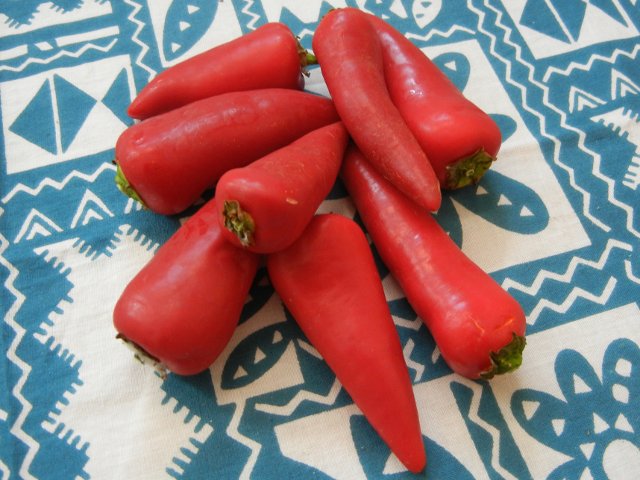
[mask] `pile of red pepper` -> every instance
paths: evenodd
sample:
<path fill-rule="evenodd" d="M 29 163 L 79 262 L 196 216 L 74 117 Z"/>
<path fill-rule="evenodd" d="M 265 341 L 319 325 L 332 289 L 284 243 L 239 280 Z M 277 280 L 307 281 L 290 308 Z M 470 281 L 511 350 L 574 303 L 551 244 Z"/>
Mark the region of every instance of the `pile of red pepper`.
<path fill-rule="evenodd" d="M 177 214 L 194 203 L 206 189 L 215 187 L 215 194 L 160 249 L 124 290 L 114 309 L 114 323 L 120 337 L 144 355 L 176 374 L 191 375 L 210 367 L 232 336 L 261 259 L 265 259 L 270 281 L 282 301 L 376 431 L 411 472 L 424 469 L 426 459 L 411 381 L 367 238 L 355 221 L 337 214 L 315 214 L 340 175 L 378 252 L 433 336 L 445 361 L 456 373 L 475 380 L 511 371 L 520 366 L 525 340 L 525 316 L 519 304 L 488 275 L 463 254 L 430 214 L 440 207 L 441 189 L 456 189 L 477 182 L 495 159 L 501 143 L 500 130 L 488 115 L 468 100 L 416 46 L 384 21 L 354 8 L 334 9 L 322 19 L 313 37 L 314 56 L 305 51 L 285 24 L 274 23 L 171 67 L 154 78 L 131 103 L 128 113 L 141 121 L 127 129 L 116 142 L 117 182 L 120 189 L 159 214 Z M 318 62 L 332 99 L 302 91 L 306 64 Z"/>

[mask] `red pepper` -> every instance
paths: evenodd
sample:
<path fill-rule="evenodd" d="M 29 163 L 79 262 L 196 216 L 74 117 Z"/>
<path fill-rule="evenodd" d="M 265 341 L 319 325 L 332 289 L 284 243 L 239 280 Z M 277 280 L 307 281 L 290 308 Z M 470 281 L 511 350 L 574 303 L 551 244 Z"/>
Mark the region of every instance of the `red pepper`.
<path fill-rule="evenodd" d="M 267 270 L 273 286 L 311 343 L 323 357 L 338 379 L 373 427 L 405 466 L 414 473 L 420 471 L 425 467 L 426 459 L 414 396 L 398 335 L 389 310 L 368 242 L 360 227 L 349 218 L 335 214 L 322 214 L 314 217 L 299 239 L 287 249 L 267 257 Z"/>
<path fill-rule="evenodd" d="M 449 237 L 432 216 L 419 209 L 388 182 L 382 178 L 355 147 L 349 147 L 340 175 L 383 261 L 406 294 L 407 300 L 429 329 L 445 361 L 456 372 L 468 378 L 487 378 L 516 369 L 521 363 L 525 340 L 526 318 L 519 303 L 485 272 L 468 258 Z"/>
<path fill-rule="evenodd" d="M 354 8 L 344 8 L 331 11 L 321 20 L 313 38 L 313 47 L 326 84 L 341 118 L 355 142 L 384 176 L 418 204 L 430 211 L 437 211 L 441 201 L 440 187 L 430 162 L 390 98 L 385 83 L 381 45 L 366 13 Z"/>
<path fill-rule="evenodd" d="M 384 20 L 369 14 L 369 19 L 377 33 L 382 47 L 385 77 L 390 96 L 429 159 L 443 188 L 454 189 L 478 182 L 495 159 L 501 145 L 501 132 L 491 117 L 464 96 L 442 71 L 414 44 Z"/>
<path fill-rule="evenodd" d="M 316 62 L 314 57 L 306 52 L 288 27 L 282 23 L 275 22 L 266 24 L 247 34 L 199 54 L 173 66 L 160 73 L 143 88 L 128 108 L 128 113 L 132 118 L 143 119 L 162 113 L 201 99 L 229 92 L 271 88 L 281 88 L 300 89 L 304 83 L 302 75 L 305 66 Z"/>
<path fill-rule="evenodd" d="M 338 122 L 311 132 L 292 143 L 242 168 L 230 170 L 223 175 L 216 186 L 216 202 L 220 213 L 219 218 L 225 237 L 234 244 L 259 253 L 271 253 L 286 248 L 300 235 L 336 181 L 348 139 L 348 135 L 342 123 Z"/>
<path fill-rule="evenodd" d="M 238 249 L 225 240 L 218 224 L 215 203 L 210 201 L 184 223 L 168 241 L 160 247 L 154 256 L 128 284 L 115 306 L 113 320 L 120 337 L 136 347 L 143 356 L 152 358 L 173 372 L 183 375 L 195 374 L 209 367 L 228 343 L 238 322 L 259 263 L 259 255 Z"/>
<path fill-rule="evenodd" d="M 122 133 L 117 142 L 115 151 L 118 168 L 116 182 L 122 191 L 140 201 L 156 213 L 175 214 L 187 208 L 207 189 L 213 187 L 222 174 L 232 168 L 241 167 L 289 143 L 312 130 L 339 120 L 331 100 L 312 94 L 288 89 L 266 89 L 247 92 L 233 92 L 201 100 L 143 121 L 130 127 Z"/>

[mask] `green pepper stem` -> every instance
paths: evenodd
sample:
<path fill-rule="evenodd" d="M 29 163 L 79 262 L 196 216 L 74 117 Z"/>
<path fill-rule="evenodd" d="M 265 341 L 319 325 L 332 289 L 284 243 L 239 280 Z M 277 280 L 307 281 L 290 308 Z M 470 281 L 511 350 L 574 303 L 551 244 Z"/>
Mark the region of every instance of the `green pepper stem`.
<path fill-rule="evenodd" d="M 314 54 L 310 52 L 305 49 L 304 52 L 304 60 L 303 62 L 304 66 L 314 65 L 318 64 L 317 58 Z"/>
<path fill-rule="evenodd" d="M 119 164 L 116 162 L 116 169 L 115 182 L 119 190 L 127 196 L 138 202 L 145 208 L 148 208 L 144 202 L 136 191 L 131 185 L 126 178 Z"/>
<path fill-rule="evenodd" d="M 526 345 L 526 340 L 524 336 L 519 336 L 513 333 L 511 342 L 497 352 L 490 352 L 491 367 L 487 371 L 481 372 L 480 377 L 487 380 L 492 378 L 496 375 L 512 372 L 522 365 L 522 357 L 523 351 Z"/>
<path fill-rule="evenodd" d="M 299 59 L 301 68 L 301 72 L 304 76 L 309 77 L 309 73 L 306 67 L 312 65 L 317 65 L 318 63 L 316 56 L 303 47 L 300 41 L 300 37 L 296 37 L 296 41 L 297 45 Z"/>
<path fill-rule="evenodd" d="M 254 239 L 255 224 L 253 219 L 250 214 L 242 209 L 239 202 L 235 200 L 225 200 L 223 206 L 224 226 L 230 231 L 236 235 L 242 246 L 247 247 L 253 245 Z"/>
<path fill-rule="evenodd" d="M 464 187 L 471 184 L 476 184 L 482 177 L 490 167 L 495 158 L 490 155 L 482 148 L 480 150 L 451 164 L 446 167 L 446 178 L 444 188 L 452 190 Z"/>

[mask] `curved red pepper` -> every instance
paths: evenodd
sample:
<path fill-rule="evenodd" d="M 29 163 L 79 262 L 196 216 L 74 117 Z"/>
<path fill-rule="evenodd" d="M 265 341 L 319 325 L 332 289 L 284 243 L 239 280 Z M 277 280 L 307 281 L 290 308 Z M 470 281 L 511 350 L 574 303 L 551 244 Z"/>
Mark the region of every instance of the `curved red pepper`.
<path fill-rule="evenodd" d="M 384 76 L 382 50 L 375 31 L 364 12 L 353 8 L 331 10 L 321 21 L 313 38 L 313 48 L 329 91 L 342 120 L 354 140 L 375 166 L 384 176 L 418 204 L 430 211 L 437 211 L 441 201 L 440 187 L 430 162 L 389 97 Z"/>
<path fill-rule="evenodd" d="M 419 209 L 388 182 L 383 179 L 367 161 L 362 153 L 354 147 L 348 149 L 340 175 L 382 259 L 402 288 L 410 304 L 428 327 L 436 342 L 445 361 L 456 372 L 468 378 L 490 378 L 494 375 L 512 371 L 521 364 L 526 324 L 525 316 L 518 302 L 487 274 L 468 258 L 449 237 L 432 216 Z"/>
<path fill-rule="evenodd" d="M 246 92 L 233 92 L 201 100 L 143 121 L 130 127 L 122 133 L 117 142 L 115 152 L 118 169 L 116 181 L 123 192 L 139 200 L 156 213 L 167 214 L 179 213 L 195 202 L 206 189 L 213 187 L 222 174 L 232 168 L 241 167 L 289 143 L 312 130 L 340 120 L 330 99 L 304 92 L 284 89 L 265 89 Z"/>
<path fill-rule="evenodd" d="M 139 93 L 128 108 L 127 112 L 132 118 L 143 119 L 177 108 L 197 100 L 228 92 L 272 88 L 300 89 L 304 83 L 302 73 L 305 66 L 314 63 L 315 59 L 303 49 L 289 28 L 282 23 L 274 22 L 264 25 L 251 32 L 192 57 L 165 70 L 152 79 Z"/>
<path fill-rule="evenodd" d="M 225 237 L 234 244 L 259 253 L 271 253 L 285 248 L 296 240 L 300 235 L 336 181 L 349 136 L 340 121 L 313 131 L 290 144 L 244 167 L 226 172 L 217 183 L 215 195 L 220 221 Z"/>
<path fill-rule="evenodd" d="M 369 19 L 376 31 L 382 46 L 385 78 L 391 98 L 428 157 L 443 188 L 450 189 L 459 188 L 479 181 L 496 157 L 501 145 L 501 132 L 491 117 L 465 97 L 440 69 L 414 44 L 384 20 L 369 14 Z"/>
<path fill-rule="evenodd" d="M 168 241 L 158 249 L 154 256 L 128 284 L 115 306 L 113 320 L 120 337 L 137 347 L 142 355 L 150 357 L 177 374 L 186 375 L 195 374 L 209 367 L 228 343 L 238 322 L 259 263 L 259 255 L 238 249 L 224 239 L 218 224 L 215 203 L 210 201 L 184 223 Z"/>
<path fill-rule="evenodd" d="M 389 310 L 368 242 L 360 227 L 350 219 L 336 214 L 315 215 L 298 240 L 286 250 L 267 256 L 267 268 L 272 284 L 310 342 L 318 351 L 373 427 L 405 466 L 414 473 L 420 471 L 425 467 L 426 459 L 414 396 L 398 335 Z"/>

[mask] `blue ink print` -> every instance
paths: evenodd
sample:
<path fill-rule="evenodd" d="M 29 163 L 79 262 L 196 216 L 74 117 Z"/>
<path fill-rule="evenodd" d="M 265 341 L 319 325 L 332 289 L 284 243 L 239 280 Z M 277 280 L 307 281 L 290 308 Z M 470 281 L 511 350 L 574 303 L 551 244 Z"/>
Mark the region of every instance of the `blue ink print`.
<path fill-rule="evenodd" d="M 548 478 L 553 479 L 578 478 L 612 478 L 612 473 L 607 470 L 621 464 L 627 465 L 631 471 L 640 467 L 640 348 L 633 342 L 627 339 L 618 339 L 610 344 L 605 353 L 602 368 L 602 381 L 586 357 L 573 350 L 564 350 L 556 357 L 555 372 L 564 400 L 547 393 L 530 389 L 517 390 L 512 398 L 511 404 L 515 418 L 532 437 L 551 448 L 572 458 L 556 468 Z"/>
<path fill-rule="evenodd" d="M 185 1 L 175 0 L 168 9 L 164 27 L 164 39 L 162 48 L 166 59 L 170 61 L 174 60 L 189 51 L 206 32 L 216 15 L 218 2 L 216 1 Z"/>

